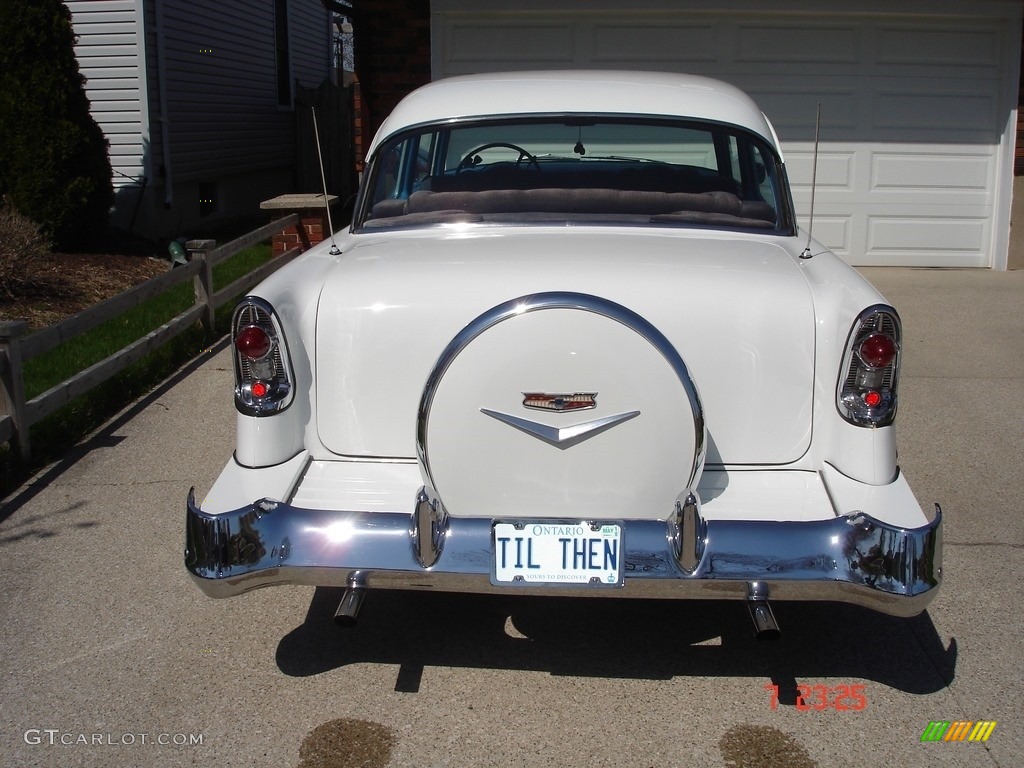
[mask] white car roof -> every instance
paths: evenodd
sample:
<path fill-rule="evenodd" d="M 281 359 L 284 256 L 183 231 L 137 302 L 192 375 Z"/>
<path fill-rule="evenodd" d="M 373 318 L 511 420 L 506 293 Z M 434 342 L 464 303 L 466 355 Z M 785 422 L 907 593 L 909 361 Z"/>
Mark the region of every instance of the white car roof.
<path fill-rule="evenodd" d="M 421 87 L 404 98 L 383 123 L 369 149 L 371 154 L 384 139 L 408 127 L 457 119 L 542 114 L 612 114 L 680 117 L 713 120 L 746 128 L 762 137 L 779 151 L 778 142 L 771 124 L 750 97 L 732 85 L 705 77 L 659 72 L 569 70 L 492 73 L 461 76 L 443 79 Z"/>

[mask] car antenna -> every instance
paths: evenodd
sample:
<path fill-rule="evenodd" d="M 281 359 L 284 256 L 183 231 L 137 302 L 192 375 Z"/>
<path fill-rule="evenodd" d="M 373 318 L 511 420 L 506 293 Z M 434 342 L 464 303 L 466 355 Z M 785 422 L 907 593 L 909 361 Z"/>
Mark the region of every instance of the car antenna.
<path fill-rule="evenodd" d="M 815 135 L 812 168 L 812 183 L 811 194 L 810 215 L 808 227 L 808 237 L 807 244 L 800 256 L 801 259 L 809 259 L 813 257 L 810 247 L 812 236 L 815 200 L 816 178 L 816 173 L 818 154 L 820 125 L 821 101 L 817 102 Z"/>
<path fill-rule="evenodd" d="M 341 251 L 336 244 L 334 237 L 334 231 L 331 216 L 331 208 L 329 203 L 321 148 L 315 107 L 311 107 L 315 134 L 320 173 L 322 182 L 325 206 L 330 234 L 330 241 L 331 247 L 329 253 L 332 255 L 340 255 Z"/>

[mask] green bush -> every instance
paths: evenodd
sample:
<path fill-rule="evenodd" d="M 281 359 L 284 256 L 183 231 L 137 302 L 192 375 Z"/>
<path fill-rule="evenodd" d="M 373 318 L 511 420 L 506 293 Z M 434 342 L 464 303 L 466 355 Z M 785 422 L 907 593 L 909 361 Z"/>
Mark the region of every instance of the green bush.
<path fill-rule="evenodd" d="M 0 0 L 0 28 L 3 32 L 3 43 L 0 47 L 0 153 L 0 196 L 5 196 L 24 215 L 37 222 L 58 248 L 70 249 L 83 244 L 105 228 L 113 201 L 112 176 L 105 137 L 90 113 L 83 82 L 73 50 L 74 39 L 69 8 L 57 0 Z"/>

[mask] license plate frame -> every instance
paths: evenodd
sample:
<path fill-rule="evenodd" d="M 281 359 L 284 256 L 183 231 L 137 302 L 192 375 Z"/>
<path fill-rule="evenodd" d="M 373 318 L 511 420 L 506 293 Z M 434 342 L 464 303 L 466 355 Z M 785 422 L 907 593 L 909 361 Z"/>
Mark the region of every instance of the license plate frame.
<path fill-rule="evenodd" d="M 624 582 L 624 526 L 621 521 L 535 520 L 495 520 L 491 528 L 491 583 L 496 586 L 517 587 L 582 587 L 598 589 L 622 587 Z"/>

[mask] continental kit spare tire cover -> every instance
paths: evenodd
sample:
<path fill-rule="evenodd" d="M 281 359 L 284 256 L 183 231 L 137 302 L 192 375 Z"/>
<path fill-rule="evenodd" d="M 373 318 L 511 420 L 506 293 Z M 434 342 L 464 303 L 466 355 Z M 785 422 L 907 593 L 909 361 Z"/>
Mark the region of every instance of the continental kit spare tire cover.
<path fill-rule="evenodd" d="M 579 520 L 668 519 L 679 496 L 697 485 L 704 458 L 705 430 L 699 395 L 684 362 L 663 334 L 634 312 L 597 296 L 569 293 L 544 293 L 519 298 L 494 307 L 469 324 L 445 349 L 428 378 L 418 413 L 417 448 L 426 487 L 453 517 L 552 518 Z"/>

